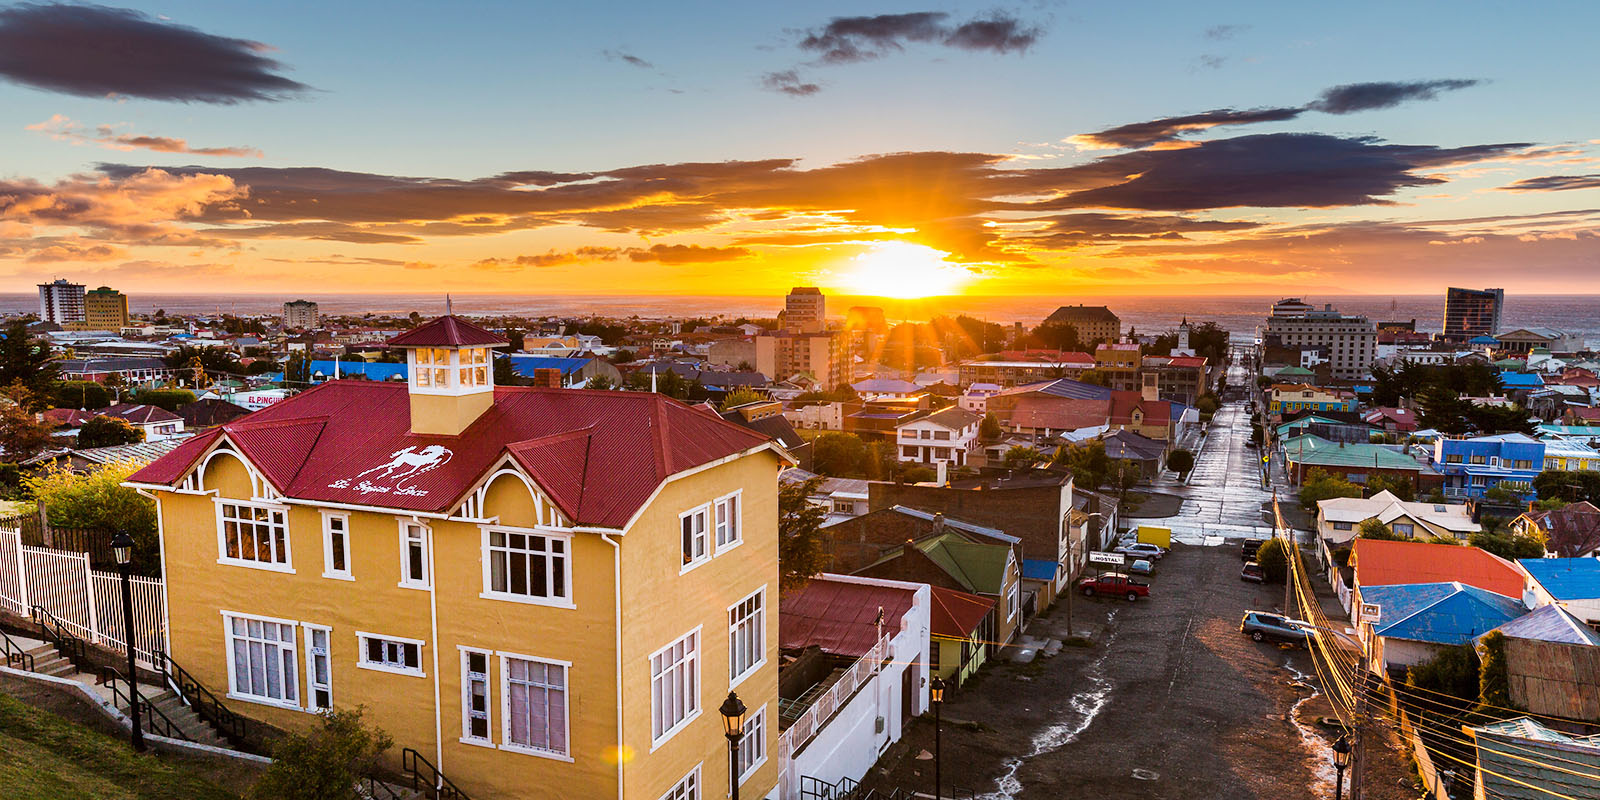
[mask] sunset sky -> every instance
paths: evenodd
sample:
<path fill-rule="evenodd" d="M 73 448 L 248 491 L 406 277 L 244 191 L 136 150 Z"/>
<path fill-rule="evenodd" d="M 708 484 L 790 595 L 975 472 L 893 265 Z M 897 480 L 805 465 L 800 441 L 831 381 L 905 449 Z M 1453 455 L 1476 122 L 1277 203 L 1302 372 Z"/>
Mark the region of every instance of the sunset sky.
<path fill-rule="evenodd" d="M 1594 101 L 1600 4 L 1391 3 L 1028 3 L 1014 6 L 834 3 L 340 3 L 174 2 L 125 6 L 0 5 L 0 291 L 25 291 L 56 276 L 132 292 L 502 292 L 569 294 L 769 294 L 803 283 L 856 294 L 1127 294 L 1436 293 L 1445 285 L 1500 286 L 1519 293 L 1600 293 L 1600 107 Z"/>

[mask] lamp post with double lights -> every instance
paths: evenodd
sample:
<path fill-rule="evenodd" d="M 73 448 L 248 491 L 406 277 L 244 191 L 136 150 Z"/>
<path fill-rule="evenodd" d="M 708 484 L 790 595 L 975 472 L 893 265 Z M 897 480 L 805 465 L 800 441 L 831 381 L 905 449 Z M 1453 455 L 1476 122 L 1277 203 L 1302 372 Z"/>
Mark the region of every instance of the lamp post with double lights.
<path fill-rule="evenodd" d="M 120 576 L 123 617 L 123 630 L 127 660 L 127 678 L 129 686 L 129 713 L 131 720 L 131 742 L 135 751 L 143 751 L 145 747 L 140 711 L 140 700 L 135 662 L 133 615 L 131 605 L 131 587 L 130 574 L 133 539 L 126 531 L 119 531 L 111 543 Z"/>
<path fill-rule="evenodd" d="M 1334 764 L 1336 771 L 1335 800 L 1342 800 L 1343 775 L 1350 763 L 1351 747 L 1346 737 L 1342 735 L 1332 746 L 1334 757 Z"/>
<path fill-rule="evenodd" d="M 942 793 L 941 768 L 942 764 L 941 743 L 941 710 L 945 686 L 944 678 L 935 676 L 930 685 L 930 694 L 935 713 L 935 777 L 934 796 L 935 800 L 942 800 Z"/>
<path fill-rule="evenodd" d="M 727 697 L 720 706 L 719 711 L 723 718 L 725 727 L 725 735 L 729 743 L 729 763 L 731 790 L 730 794 L 731 800 L 739 800 L 739 765 L 738 752 L 743 733 L 744 721 L 748 709 L 734 692 L 730 691 Z"/>

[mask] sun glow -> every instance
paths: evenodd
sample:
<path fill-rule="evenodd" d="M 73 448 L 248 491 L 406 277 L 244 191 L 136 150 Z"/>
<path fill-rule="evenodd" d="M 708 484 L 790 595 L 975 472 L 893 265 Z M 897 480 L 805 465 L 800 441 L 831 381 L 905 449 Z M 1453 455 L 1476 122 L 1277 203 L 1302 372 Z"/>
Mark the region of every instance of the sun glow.
<path fill-rule="evenodd" d="M 853 257 L 847 272 L 842 277 L 846 289 L 862 295 L 899 298 L 916 298 L 955 294 L 971 279 L 971 273 L 963 267 L 945 260 L 949 253 L 923 245 L 900 241 L 875 243 L 869 250 Z"/>

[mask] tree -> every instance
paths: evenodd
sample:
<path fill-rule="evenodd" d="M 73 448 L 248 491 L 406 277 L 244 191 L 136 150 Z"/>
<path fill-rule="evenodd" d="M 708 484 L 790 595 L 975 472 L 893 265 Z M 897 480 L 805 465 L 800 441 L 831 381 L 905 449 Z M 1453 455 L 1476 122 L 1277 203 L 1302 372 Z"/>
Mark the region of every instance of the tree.
<path fill-rule="evenodd" d="M 1300 489 L 1300 501 L 1303 508 L 1309 513 L 1315 513 L 1319 500 L 1338 498 L 1358 498 L 1362 496 L 1361 488 L 1352 482 L 1334 476 L 1319 468 L 1312 468 L 1307 474 Z"/>
<path fill-rule="evenodd" d="M 392 746 L 392 739 L 380 729 L 367 730 L 362 721 L 364 706 L 353 709 L 335 709 L 319 713 L 319 725 L 308 734 L 288 731 L 272 748 L 273 761 L 252 790 L 252 797 L 261 800 L 356 800 L 356 786 L 359 779 L 369 775 L 378 767 L 380 756 Z"/>
<path fill-rule="evenodd" d="M 618 388 L 613 380 L 608 375 L 596 375 L 588 380 L 585 386 L 589 389 L 607 391 L 614 390 Z"/>
<path fill-rule="evenodd" d="M 52 399 L 56 407 L 72 409 L 101 409 L 111 404 L 111 392 L 103 385 L 94 381 L 65 381 L 55 384 Z"/>
<path fill-rule="evenodd" d="M 1377 518 L 1370 518 L 1359 523 L 1357 534 L 1358 538 L 1393 541 L 1403 540 L 1405 538 L 1397 534 L 1387 525 Z"/>
<path fill-rule="evenodd" d="M 750 403 L 763 402 L 770 398 L 756 390 L 746 386 L 740 386 L 726 394 L 721 404 L 720 408 L 725 411 L 731 408 Z"/>
<path fill-rule="evenodd" d="M 1107 476 L 1108 485 L 1116 492 L 1119 501 L 1125 501 L 1127 493 L 1143 478 L 1143 471 L 1136 462 L 1126 459 L 1118 459 L 1113 461 Z"/>
<path fill-rule="evenodd" d="M 804 585 L 811 577 L 824 571 L 832 561 L 824 544 L 825 535 L 822 526 L 826 513 L 822 506 L 811 502 L 809 498 L 820 490 L 822 479 L 818 477 L 801 482 L 781 481 L 779 489 L 779 550 L 780 584 L 782 591 L 786 592 Z"/>
<path fill-rule="evenodd" d="M 1013 469 L 1028 467 L 1040 461 L 1046 460 L 1046 455 L 1036 448 L 1018 445 L 1009 448 L 1006 453 L 1004 459 L 1007 467 Z"/>
<path fill-rule="evenodd" d="M 1200 414 L 1208 417 L 1214 414 L 1220 407 L 1220 403 L 1217 397 L 1212 394 L 1208 393 L 1200 396 L 1196 402 L 1196 408 Z"/>
<path fill-rule="evenodd" d="M 1600 472 L 1592 471 L 1575 471 L 1543 470 L 1532 482 L 1539 499 L 1556 499 L 1574 502 L 1587 500 L 1592 503 L 1600 501 Z"/>
<path fill-rule="evenodd" d="M 137 393 L 134 398 L 135 402 L 158 407 L 176 413 L 179 408 L 196 400 L 196 395 L 192 391 L 185 389 L 151 389 Z"/>
<path fill-rule="evenodd" d="M 101 415 L 88 420 L 78 431 L 77 446 L 84 449 L 132 444 L 144 441 L 145 433 L 143 429 L 134 426 L 124 419 Z"/>
<path fill-rule="evenodd" d="M 1091 491 L 1097 490 L 1107 482 L 1112 466 L 1102 441 L 1097 439 L 1075 445 L 1070 445 L 1058 451 L 1054 460 L 1058 464 L 1066 467 L 1072 472 L 1075 483 L 1079 488 Z"/>
<path fill-rule="evenodd" d="M 1179 474 L 1180 480 L 1195 466 L 1195 459 L 1193 453 L 1184 449 L 1176 449 L 1168 453 L 1166 460 L 1166 468 Z"/>
<path fill-rule="evenodd" d="M 1480 657 L 1478 699 L 1480 710 L 1496 710 L 1513 708 L 1509 692 L 1509 682 L 1505 651 L 1505 635 L 1496 629 L 1485 635 L 1479 640 L 1483 649 Z"/>
<path fill-rule="evenodd" d="M 1076 327 L 1068 323 L 1047 321 L 1034 328 L 1031 333 L 1032 343 L 1044 348 L 1065 351 L 1081 351 L 1084 345 L 1080 341 Z"/>
<path fill-rule="evenodd" d="M 1287 561 L 1288 555 L 1282 539 L 1278 537 L 1272 537 L 1260 545 L 1256 553 L 1255 560 L 1263 571 L 1266 580 L 1272 582 L 1286 582 L 1288 565 Z"/>
<path fill-rule="evenodd" d="M 1513 561 L 1525 558 L 1542 558 L 1546 551 L 1544 542 L 1537 538 L 1530 536 L 1499 532 L 1477 532 L 1469 537 L 1468 544 Z"/>
<path fill-rule="evenodd" d="M 0 402 L 0 453 L 5 461 L 15 463 L 32 457 L 45 448 L 51 438 L 49 429 L 36 419 L 35 415 L 16 403 Z"/>
<path fill-rule="evenodd" d="M 231 350 L 221 347 L 201 347 L 181 346 L 178 350 L 171 352 L 162 358 L 167 367 L 176 370 L 187 370 L 192 375 L 197 363 L 202 370 L 215 374 L 237 374 L 241 371 L 237 357 Z"/>
<path fill-rule="evenodd" d="M 1415 491 L 1412 481 L 1406 477 L 1381 473 L 1374 473 L 1367 476 L 1367 488 L 1369 498 L 1384 491 L 1388 491 L 1401 501 L 1411 502 L 1415 499 Z"/>
<path fill-rule="evenodd" d="M 1103 387 L 1109 387 L 1111 379 L 1109 374 L 1102 370 L 1094 368 L 1090 368 L 1081 373 L 1077 379 L 1081 382 Z"/>
<path fill-rule="evenodd" d="M 833 477 L 853 477 L 861 475 L 865 469 L 867 454 L 866 445 L 860 437 L 850 433 L 831 431 L 822 434 L 812 441 L 813 468 L 818 474 Z"/>
<path fill-rule="evenodd" d="M 496 386 L 508 386 L 529 385 L 529 381 L 517 373 L 510 358 L 495 358 L 493 362 L 493 379 Z"/>
<path fill-rule="evenodd" d="M 58 467 L 52 467 L 23 479 L 23 486 L 29 497 L 46 505 L 50 524 L 67 528 L 91 529 L 109 534 L 124 530 L 135 540 L 134 563 L 136 569 L 146 574 L 157 574 L 160 565 L 157 538 L 156 510 L 154 501 L 139 494 L 136 490 L 122 485 L 133 473 L 144 466 L 142 462 L 127 460 L 105 465 L 80 475 Z"/>
<path fill-rule="evenodd" d="M 998 441 L 1004 433 L 997 418 L 994 414 L 990 413 L 985 415 L 980 424 L 979 433 L 979 437 L 981 441 L 990 442 Z"/>
<path fill-rule="evenodd" d="M 1463 705 L 1472 703 L 1478 698 L 1480 681 L 1478 658 L 1472 646 L 1468 644 L 1445 648 L 1430 660 L 1407 668 L 1407 686 L 1423 689 L 1458 699 Z"/>
<path fill-rule="evenodd" d="M 25 404 L 28 411 L 39 411 L 53 394 L 52 389 L 58 374 L 58 367 L 52 359 L 48 343 L 31 335 L 27 328 L 26 323 L 19 319 L 8 324 L 3 332 L 4 339 L 0 343 L 0 386 L 12 387 L 19 386 L 24 387 L 32 393 Z"/>

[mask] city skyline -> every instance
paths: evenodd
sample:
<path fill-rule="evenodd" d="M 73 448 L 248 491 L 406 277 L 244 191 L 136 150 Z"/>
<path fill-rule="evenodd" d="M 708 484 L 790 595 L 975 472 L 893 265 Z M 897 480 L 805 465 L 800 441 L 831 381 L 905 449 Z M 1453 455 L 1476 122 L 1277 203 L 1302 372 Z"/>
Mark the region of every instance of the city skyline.
<path fill-rule="evenodd" d="M 1488 9 L 1462 9 L 1445 19 L 1420 8 L 1319 20 L 1300 10 L 1170 7 L 1129 22 L 1114 11 L 1044 3 L 1017 8 L 824 5 L 802 9 L 638 8 L 621 15 L 519 6 L 488 6 L 446 23 L 420 14 L 384 14 L 360 3 L 287 12 L 183 3 L 155 8 L 0 5 L 0 98 L 12 112 L 0 133 L 8 158 L 0 183 L 0 292 L 22 292 L 57 277 L 134 292 L 495 292 L 566 294 L 757 295 L 813 284 L 843 295 L 1433 294 L 1448 286 L 1501 286 L 1518 295 L 1600 292 L 1596 114 L 1548 79 L 1598 60 L 1580 46 L 1597 10 L 1572 4 L 1563 25 Z M 95 46 L 110 37 L 136 55 L 110 64 Z"/>

